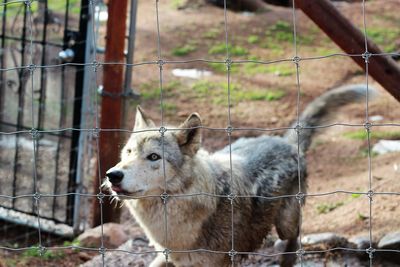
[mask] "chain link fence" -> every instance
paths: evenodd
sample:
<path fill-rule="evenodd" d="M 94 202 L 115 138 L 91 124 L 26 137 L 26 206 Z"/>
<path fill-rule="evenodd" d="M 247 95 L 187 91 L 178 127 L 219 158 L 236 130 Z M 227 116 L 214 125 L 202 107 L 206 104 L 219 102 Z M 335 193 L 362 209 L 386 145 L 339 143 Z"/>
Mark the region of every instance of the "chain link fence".
<path fill-rule="evenodd" d="M 29 53 L 29 60 L 25 65 L 0 69 L 0 72 L 23 70 L 27 73 L 27 81 L 30 85 L 32 99 L 31 103 L 31 129 L 26 129 L 15 131 L 0 132 L 0 136 L 23 136 L 31 140 L 32 152 L 32 169 L 31 176 L 34 187 L 31 193 L 22 195 L 0 195 L 1 199 L 12 201 L 19 199 L 31 199 L 34 205 L 33 212 L 36 221 L 38 245 L 20 248 L 6 247 L 0 247 L 0 250 L 13 251 L 22 251 L 36 249 L 42 256 L 46 250 L 55 250 L 77 249 L 95 251 L 102 255 L 104 266 L 104 258 L 108 251 L 117 251 L 130 254 L 164 254 L 166 263 L 172 253 L 212 253 L 228 255 L 232 261 L 232 266 L 235 266 L 235 257 L 242 255 L 257 255 L 265 257 L 272 257 L 284 254 L 295 254 L 302 265 L 305 255 L 338 251 L 362 252 L 369 254 L 369 265 L 373 267 L 374 255 L 378 252 L 389 252 L 400 253 L 400 250 L 386 250 L 373 247 L 373 241 L 372 208 L 375 195 L 399 196 L 400 192 L 378 192 L 373 190 L 373 185 L 371 163 L 372 159 L 370 137 L 374 127 L 396 126 L 400 125 L 395 123 L 371 123 L 369 119 L 369 98 L 368 89 L 365 101 L 365 122 L 361 124 L 336 123 L 311 127 L 302 127 L 299 120 L 301 97 L 300 69 L 303 61 L 316 60 L 331 57 L 360 57 L 364 59 L 366 68 L 365 77 L 365 83 L 368 88 L 369 82 L 368 66 L 372 57 L 391 56 L 398 56 L 398 53 L 373 54 L 369 52 L 367 41 L 367 19 L 365 13 L 366 2 L 362 1 L 363 23 L 363 29 L 365 37 L 365 52 L 361 54 L 333 54 L 325 56 L 302 58 L 298 51 L 297 21 L 296 16 L 297 12 L 295 4 L 292 8 L 293 32 L 293 57 L 273 61 L 251 60 L 232 60 L 230 49 L 229 20 L 225 0 L 224 4 L 224 26 L 226 54 L 226 60 L 191 59 L 193 60 L 172 61 L 165 58 L 161 38 L 159 0 L 154 1 L 154 6 L 157 18 L 157 55 L 156 60 L 129 64 L 117 62 L 102 62 L 95 49 L 91 59 L 81 64 L 71 63 L 66 63 L 50 65 L 38 65 L 34 64 L 33 36 L 34 26 L 32 15 L 32 0 L 16 0 L 12 1 L 4 1 L 0 6 L 17 5 L 24 5 L 26 9 L 29 41 L 28 49 Z M 91 198 L 99 202 L 101 221 L 104 201 L 110 196 L 100 188 L 98 192 L 94 194 L 76 192 L 49 194 L 42 193 L 38 182 L 37 167 L 38 163 L 37 152 L 39 135 L 43 134 L 80 132 L 91 136 L 94 140 L 95 157 L 99 158 L 99 135 L 107 132 L 136 133 L 125 129 L 103 129 L 99 127 L 98 79 L 98 70 L 106 65 L 123 65 L 134 69 L 144 65 L 153 65 L 158 67 L 160 93 L 161 123 L 159 131 L 163 141 L 165 131 L 173 131 L 178 129 L 167 128 L 165 121 L 163 91 L 164 87 L 163 80 L 164 65 L 181 63 L 202 62 L 226 65 L 227 94 L 226 127 L 222 128 L 200 127 L 206 130 L 213 131 L 225 132 L 229 147 L 229 159 L 231 168 L 229 193 L 225 195 L 218 195 L 202 192 L 186 195 L 169 195 L 164 162 L 164 191 L 161 195 L 151 196 L 145 196 L 141 198 L 159 198 L 164 206 L 164 225 L 165 241 L 175 238 L 169 235 L 168 226 L 169 215 L 167 211 L 168 199 L 175 198 L 202 196 L 213 198 L 224 198 L 231 201 L 231 213 L 223 216 L 231 216 L 231 249 L 227 251 L 214 251 L 203 248 L 183 251 L 170 250 L 167 245 L 163 251 L 151 251 L 139 252 L 105 248 L 103 237 L 99 248 L 94 248 L 71 245 L 46 247 L 43 240 L 42 225 L 43 209 L 42 204 L 48 197 L 52 199 L 78 195 L 84 198 Z M 364 128 L 367 134 L 368 150 L 368 176 L 365 181 L 368 186 L 368 192 L 356 192 L 341 190 L 329 192 L 308 194 L 301 191 L 302 185 L 300 162 L 300 145 L 298 142 L 298 164 L 299 190 L 297 194 L 272 197 L 253 195 L 238 195 L 232 179 L 232 153 L 231 149 L 232 133 L 249 130 L 265 133 L 292 129 L 299 136 L 303 129 L 329 128 L 341 125 L 345 127 Z M 336 194 L 360 194 L 366 196 L 369 207 L 369 234 L 370 246 L 366 250 L 337 247 L 325 250 L 315 251 L 305 250 L 301 242 L 303 234 L 300 218 L 300 248 L 296 251 L 270 255 L 251 251 L 239 251 L 235 250 L 234 221 L 235 212 L 233 202 L 240 198 L 257 198 L 270 199 L 296 198 L 300 204 L 308 198 L 331 195 Z M 253 64 L 268 65 L 282 62 L 291 62 L 296 71 L 297 98 L 296 105 L 297 123 L 294 127 L 274 128 L 244 128 L 233 126 L 231 116 L 231 90 L 232 66 L 238 64 Z M 34 85 L 35 72 L 41 69 L 55 69 L 72 65 L 86 67 L 91 69 L 93 79 L 90 85 L 90 93 L 85 96 L 90 103 L 93 124 L 87 128 L 76 128 L 38 129 L 35 116 Z M 93 37 L 93 47 L 97 47 L 98 25 L 93 23 L 91 29 Z M 97 0 L 90 0 L 89 5 L 89 13 L 93 18 L 98 4 Z M 97 161 L 98 178 L 104 176 L 100 171 L 102 162 Z M 299 212 L 302 218 L 302 207 Z M 164 143 L 162 143 L 164 156 Z"/>

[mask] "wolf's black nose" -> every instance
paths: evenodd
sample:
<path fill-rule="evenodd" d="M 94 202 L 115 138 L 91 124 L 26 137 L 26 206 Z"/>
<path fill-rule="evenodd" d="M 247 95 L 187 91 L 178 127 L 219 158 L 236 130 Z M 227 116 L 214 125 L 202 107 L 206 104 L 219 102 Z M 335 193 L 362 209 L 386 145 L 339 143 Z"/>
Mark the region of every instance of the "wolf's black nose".
<path fill-rule="evenodd" d="M 115 170 L 106 173 L 106 176 L 113 185 L 117 185 L 117 184 L 121 183 L 122 180 L 124 176 L 123 172 Z"/>

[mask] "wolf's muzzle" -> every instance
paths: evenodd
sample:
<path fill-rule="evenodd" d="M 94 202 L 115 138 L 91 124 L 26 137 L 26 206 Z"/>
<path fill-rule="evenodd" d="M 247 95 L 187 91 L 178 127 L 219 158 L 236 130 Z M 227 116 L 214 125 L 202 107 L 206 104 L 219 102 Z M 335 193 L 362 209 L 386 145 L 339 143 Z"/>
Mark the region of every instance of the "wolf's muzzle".
<path fill-rule="evenodd" d="M 116 185 L 120 184 L 124 176 L 123 172 L 116 170 L 105 173 L 107 178 L 108 178 L 111 183 L 111 184 Z"/>

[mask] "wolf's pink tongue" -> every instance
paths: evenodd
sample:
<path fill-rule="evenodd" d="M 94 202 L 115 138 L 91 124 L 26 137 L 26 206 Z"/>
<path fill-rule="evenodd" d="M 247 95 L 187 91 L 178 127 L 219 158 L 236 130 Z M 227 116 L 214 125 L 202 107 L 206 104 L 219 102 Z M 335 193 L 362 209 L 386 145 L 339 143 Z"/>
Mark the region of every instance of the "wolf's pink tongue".
<path fill-rule="evenodd" d="M 122 191 L 121 187 L 117 186 L 112 186 L 112 190 L 118 193 Z"/>

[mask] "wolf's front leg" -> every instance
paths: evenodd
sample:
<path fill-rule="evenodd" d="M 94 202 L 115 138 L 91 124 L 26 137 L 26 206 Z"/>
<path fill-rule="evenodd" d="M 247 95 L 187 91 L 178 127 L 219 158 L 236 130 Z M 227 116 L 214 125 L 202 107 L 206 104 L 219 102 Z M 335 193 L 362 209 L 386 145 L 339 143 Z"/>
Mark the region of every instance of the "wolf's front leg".
<path fill-rule="evenodd" d="M 162 254 L 160 254 L 150 263 L 149 267 L 176 267 L 171 263 L 166 263 L 165 258 L 166 257 Z"/>

